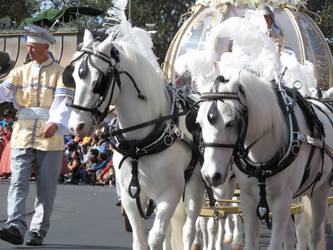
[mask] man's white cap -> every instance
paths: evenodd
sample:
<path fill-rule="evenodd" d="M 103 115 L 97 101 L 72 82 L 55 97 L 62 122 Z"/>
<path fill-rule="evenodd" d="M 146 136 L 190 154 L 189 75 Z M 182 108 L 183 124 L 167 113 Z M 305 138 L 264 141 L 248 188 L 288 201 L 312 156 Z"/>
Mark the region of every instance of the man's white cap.
<path fill-rule="evenodd" d="M 52 34 L 50 33 L 46 30 L 41 27 L 32 24 L 28 24 L 28 25 L 24 27 L 24 29 L 26 37 L 27 37 L 26 42 L 44 44 L 55 44 L 56 42 L 56 41 Z"/>

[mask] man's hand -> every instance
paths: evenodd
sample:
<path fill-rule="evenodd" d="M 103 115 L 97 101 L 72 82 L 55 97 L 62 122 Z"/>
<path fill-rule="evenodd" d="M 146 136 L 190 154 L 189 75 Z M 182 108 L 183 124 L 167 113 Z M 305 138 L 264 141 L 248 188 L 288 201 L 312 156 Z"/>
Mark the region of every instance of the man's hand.
<path fill-rule="evenodd" d="M 45 138 L 50 138 L 57 132 L 58 128 L 58 126 L 57 125 L 53 123 L 49 123 L 49 125 L 48 123 L 44 129 L 43 133 L 43 137 Z"/>

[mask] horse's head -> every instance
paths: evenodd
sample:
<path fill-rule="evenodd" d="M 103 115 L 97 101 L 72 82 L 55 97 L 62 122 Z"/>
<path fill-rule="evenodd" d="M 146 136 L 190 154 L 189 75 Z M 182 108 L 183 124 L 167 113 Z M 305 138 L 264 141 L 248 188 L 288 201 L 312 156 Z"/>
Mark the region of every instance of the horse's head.
<path fill-rule="evenodd" d="M 73 109 L 71 115 L 69 123 L 69 127 L 71 131 L 81 137 L 91 134 L 94 122 L 94 120 L 102 120 L 107 113 L 112 99 L 116 97 L 119 90 L 117 86 L 119 77 L 115 66 L 119 59 L 118 51 L 111 43 L 111 36 L 102 42 L 95 41 L 91 33 L 87 29 L 84 35 L 82 47 L 75 54 L 70 65 L 65 68 L 63 76 L 64 84 L 75 87 L 75 95 L 73 105 L 71 105 Z"/>
<path fill-rule="evenodd" d="M 226 177 L 233 158 L 233 153 L 239 142 L 243 140 L 246 132 L 247 116 L 247 110 L 244 104 L 244 93 L 242 88 L 236 80 L 226 81 L 223 76 L 218 76 L 213 85 L 206 86 L 205 93 L 201 93 L 197 122 L 201 125 L 203 141 L 201 146 L 204 150 L 204 163 L 201 171 L 204 179 L 209 186 L 217 186 L 224 183 Z"/>

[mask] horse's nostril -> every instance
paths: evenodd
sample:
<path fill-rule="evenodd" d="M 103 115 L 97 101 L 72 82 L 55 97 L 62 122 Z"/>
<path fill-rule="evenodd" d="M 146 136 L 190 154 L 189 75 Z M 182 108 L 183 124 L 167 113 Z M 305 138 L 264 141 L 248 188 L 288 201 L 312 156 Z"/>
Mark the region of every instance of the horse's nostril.
<path fill-rule="evenodd" d="M 221 174 L 219 173 L 215 173 L 212 178 L 213 183 L 219 182 L 219 181 L 221 178 Z"/>
<path fill-rule="evenodd" d="M 84 123 L 82 123 L 77 126 L 77 130 L 81 131 L 81 129 L 82 131 L 84 127 Z"/>
<path fill-rule="evenodd" d="M 75 133 L 78 134 L 84 129 L 84 123 L 81 123 L 77 125 L 75 129 Z"/>

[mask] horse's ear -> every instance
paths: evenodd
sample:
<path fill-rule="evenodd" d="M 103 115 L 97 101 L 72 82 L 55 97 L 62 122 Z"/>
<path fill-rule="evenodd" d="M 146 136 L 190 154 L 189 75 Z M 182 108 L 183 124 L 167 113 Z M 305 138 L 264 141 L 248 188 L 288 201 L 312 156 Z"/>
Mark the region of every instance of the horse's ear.
<path fill-rule="evenodd" d="M 85 29 L 83 40 L 83 46 L 81 47 L 86 47 L 92 43 L 94 39 L 92 34 L 89 30 Z"/>
<path fill-rule="evenodd" d="M 238 88 L 239 98 L 241 103 L 245 106 L 246 106 L 246 93 L 244 87 L 240 84 L 239 83 Z"/>
<path fill-rule="evenodd" d="M 111 48 L 112 43 L 111 43 L 113 38 L 110 34 L 106 39 L 97 46 L 97 49 L 98 51 L 108 55 L 110 54 Z"/>
<path fill-rule="evenodd" d="M 244 88 L 240 83 L 238 86 L 239 93 L 244 97 L 245 97 L 245 92 Z"/>

